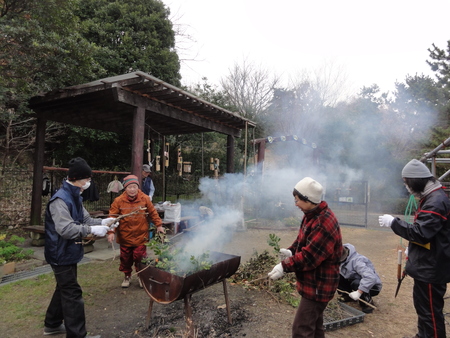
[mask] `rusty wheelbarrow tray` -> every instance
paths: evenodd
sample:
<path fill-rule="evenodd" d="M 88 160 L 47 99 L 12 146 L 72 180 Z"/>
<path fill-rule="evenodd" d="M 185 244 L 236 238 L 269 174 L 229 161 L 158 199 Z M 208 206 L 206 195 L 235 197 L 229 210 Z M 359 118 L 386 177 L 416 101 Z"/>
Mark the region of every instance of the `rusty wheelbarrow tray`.
<path fill-rule="evenodd" d="M 227 288 L 225 279 L 230 277 L 235 273 L 239 266 L 241 257 L 233 255 L 217 252 L 210 252 L 209 258 L 213 263 L 209 270 L 203 270 L 184 277 L 175 275 L 157 268 L 141 264 L 139 267 L 139 277 L 142 283 L 144 289 L 150 298 L 150 302 L 146 320 L 146 327 L 148 328 L 150 323 L 153 304 L 155 301 L 162 304 L 168 304 L 180 299 L 184 299 L 185 307 L 185 314 L 188 331 L 193 335 L 192 312 L 190 302 L 192 294 L 222 281 L 223 285 L 228 317 L 228 322 L 232 324 Z"/>

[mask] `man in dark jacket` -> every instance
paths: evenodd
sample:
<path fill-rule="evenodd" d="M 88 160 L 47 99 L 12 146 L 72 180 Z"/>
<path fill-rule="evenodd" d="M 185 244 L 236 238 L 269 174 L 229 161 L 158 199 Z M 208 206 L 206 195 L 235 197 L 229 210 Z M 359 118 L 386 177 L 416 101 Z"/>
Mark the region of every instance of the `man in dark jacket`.
<path fill-rule="evenodd" d="M 142 185 L 142 189 L 141 189 L 144 193 L 150 197 L 151 201 L 155 192 L 155 187 L 152 178 L 151 165 L 145 164 L 144 164 L 142 168 L 142 181 L 143 179 Z"/>
<path fill-rule="evenodd" d="M 418 332 L 415 337 L 424 338 L 446 338 L 446 333 L 443 309 L 446 290 L 446 283 L 450 282 L 450 202 L 441 185 L 432 175 L 428 168 L 421 162 L 414 159 L 407 163 L 402 171 L 402 176 L 408 191 L 420 199 L 417 211 L 414 217 L 414 223 L 410 224 L 396 217 L 386 214 L 379 217 L 380 226 L 391 227 L 396 234 L 409 241 L 408 250 L 408 259 L 405 267 L 407 274 L 414 279 L 413 296 L 414 305 L 418 318 Z"/>
<path fill-rule="evenodd" d="M 292 327 L 292 337 L 298 338 L 303 337 L 313 337 L 318 338 L 325 337 L 323 325 L 323 313 L 329 301 L 334 297 L 339 281 L 339 268 L 342 251 L 342 239 L 339 225 L 336 217 L 325 201 L 322 201 L 323 188 L 321 184 L 307 176 L 296 184 L 293 193 L 296 206 L 302 210 L 304 214 L 297 238 L 289 248 L 280 250 L 280 254 L 286 257 L 281 263 L 277 264 L 269 274 L 270 278 L 274 280 L 282 277 L 285 272 L 295 272 L 297 281 L 297 290 L 302 296 Z"/>
<path fill-rule="evenodd" d="M 45 216 L 45 247 L 44 252 L 47 263 L 51 265 L 56 281 L 56 286 L 45 317 L 44 335 L 49 335 L 65 333 L 67 338 L 86 337 L 84 302 L 82 296 L 82 290 L 77 281 L 77 263 L 82 259 L 84 254 L 82 242 L 82 238 L 90 234 L 103 237 L 109 228 L 107 224 L 112 223 L 114 219 L 110 218 L 104 220 L 91 218 L 89 214 L 83 206 L 81 193 L 89 187 L 92 173 L 91 169 L 84 159 L 80 158 L 70 160 L 67 180 L 63 182 L 62 186 L 52 197 L 47 206 Z"/>

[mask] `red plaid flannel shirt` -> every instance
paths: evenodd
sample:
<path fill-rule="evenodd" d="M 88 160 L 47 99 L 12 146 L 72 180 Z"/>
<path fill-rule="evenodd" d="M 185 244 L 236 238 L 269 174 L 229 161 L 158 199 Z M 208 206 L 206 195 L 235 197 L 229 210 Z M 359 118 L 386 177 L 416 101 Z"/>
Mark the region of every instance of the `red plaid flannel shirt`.
<path fill-rule="evenodd" d="M 322 302 L 327 302 L 332 299 L 336 291 L 339 280 L 339 263 L 342 251 L 342 239 L 339 225 L 336 217 L 325 201 L 323 201 L 314 209 L 305 213 L 297 238 L 289 248 L 292 252 L 293 256 L 284 260 L 282 264 L 285 272 L 295 272 L 297 281 L 297 291 L 304 297 L 311 300 Z"/>

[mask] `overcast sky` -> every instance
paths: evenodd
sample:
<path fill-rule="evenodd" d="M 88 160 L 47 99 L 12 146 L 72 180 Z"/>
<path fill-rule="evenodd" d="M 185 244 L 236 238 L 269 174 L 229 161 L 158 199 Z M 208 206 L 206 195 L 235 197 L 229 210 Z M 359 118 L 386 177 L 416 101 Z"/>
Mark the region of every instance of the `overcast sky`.
<path fill-rule="evenodd" d="M 426 1 L 396 0 L 365 1 L 361 0 L 325 0 L 321 1 L 299 0 L 258 1 L 254 0 L 162 0 L 171 9 L 171 19 L 176 28 L 192 39 L 180 38 L 177 44 L 179 56 L 183 59 L 181 71 L 183 85 L 199 83 L 202 77 L 208 77 L 209 83 L 218 84 L 220 78 L 225 77 L 235 63 L 241 64 L 244 59 L 286 79 L 305 70 L 312 71 L 319 69 L 326 63 L 346 74 L 350 89 L 356 90 L 361 87 L 378 84 L 383 91 L 393 90 L 395 81 L 403 82 L 406 75 L 425 74 L 434 76 L 426 62 L 429 57 L 428 49 L 434 42 L 440 49 L 446 49 L 450 34 L 449 24 L 450 0 L 430 0 Z"/>

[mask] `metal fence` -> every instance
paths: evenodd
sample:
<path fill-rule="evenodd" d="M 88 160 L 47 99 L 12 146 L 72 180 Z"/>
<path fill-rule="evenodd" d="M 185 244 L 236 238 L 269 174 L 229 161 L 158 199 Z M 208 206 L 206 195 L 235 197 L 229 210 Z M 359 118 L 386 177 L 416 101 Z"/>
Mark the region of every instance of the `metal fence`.
<path fill-rule="evenodd" d="M 0 176 L 0 226 L 16 226 L 29 225 L 31 209 L 31 201 L 33 178 L 33 172 L 28 170 L 10 170 L 6 169 Z M 97 191 L 98 195 L 98 199 L 92 200 L 86 199 L 83 203 L 85 207 L 89 212 L 100 211 L 108 211 L 111 203 L 120 193 L 107 192 L 108 184 L 116 178 L 121 181 L 125 175 L 118 175 L 107 173 L 93 173 L 91 188 Z M 166 175 L 166 200 L 175 201 L 181 198 L 185 199 L 194 198 L 198 193 L 198 178 L 194 177 L 181 177 L 177 175 Z M 46 171 L 43 178 L 50 183 L 48 194 L 43 191 L 42 206 L 42 220 L 44 215 L 46 206 L 53 193 L 60 187 L 63 180 L 67 174 L 65 171 Z M 155 194 L 153 198 L 154 202 L 162 201 L 162 179 L 159 173 L 154 173 Z"/>
<path fill-rule="evenodd" d="M 362 227 L 368 227 L 368 221 L 369 191 L 367 181 L 353 181 L 349 183 L 330 182 L 327 186 L 326 200 L 330 207 L 336 215 L 340 224 Z"/>
<path fill-rule="evenodd" d="M 18 224 L 27 224 L 30 218 L 30 211 L 32 187 L 32 173 L 24 170 L 5 170 L 0 175 L 0 225 L 11 226 Z"/>
<path fill-rule="evenodd" d="M 33 174 L 30 170 L 5 170 L 0 177 L 0 226 L 16 226 L 29 225 Z M 368 215 L 369 200 L 368 195 L 368 181 L 357 181 L 347 185 L 337 184 L 328 184 L 325 199 L 337 216 L 341 224 L 362 227 L 368 227 L 368 218 L 370 223 L 375 223 Z M 187 200 L 195 199 L 200 197 L 198 188 L 199 182 L 199 177 L 182 177 L 175 174 L 166 176 L 166 200 L 175 202 L 180 199 Z M 92 181 L 98 193 L 98 200 L 84 200 L 84 206 L 89 212 L 100 211 L 108 212 L 111 202 L 121 193 L 107 192 L 108 184 L 116 178 L 122 180 L 124 175 L 120 176 L 113 174 L 104 174 L 94 173 Z M 50 181 L 49 193 L 44 195 L 42 201 L 42 220 L 44 215 L 45 208 L 53 192 L 60 187 L 61 183 L 66 175 L 65 171 L 47 171 L 43 176 Z M 152 174 L 156 190 L 153 200 L 155 203 L 162 201 L 162 178 L 159 172 Z M 271 216 L 288 217 L 285 210 L 277 213 L 270 209 Z M 267 204 L 263 202 L 260 197 L 256 197 L 258 203 L 268 209 Z M 262 213 L 256 213 L 254 217 L 263 217 Z M 249 215 L 251 214 L 251 210 L 247 210 Z"/>

